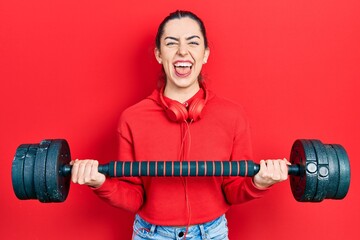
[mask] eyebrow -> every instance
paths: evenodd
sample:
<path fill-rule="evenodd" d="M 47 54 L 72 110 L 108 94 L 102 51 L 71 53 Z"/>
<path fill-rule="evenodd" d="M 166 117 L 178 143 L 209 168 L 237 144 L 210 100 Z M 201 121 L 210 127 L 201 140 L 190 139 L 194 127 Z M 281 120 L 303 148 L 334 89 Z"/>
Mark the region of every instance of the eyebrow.
<path fill-rule="evenodd" d="M 164 40 L 168 39 L 172 40 L 179 41 L 179 38 L 168 36 L 169 37 L 165 37 Z M 187 41 L 192 39 L 196 38 L 200 39 L 200 37 L 196 35 L 191 36 L 186 38 Z"/>

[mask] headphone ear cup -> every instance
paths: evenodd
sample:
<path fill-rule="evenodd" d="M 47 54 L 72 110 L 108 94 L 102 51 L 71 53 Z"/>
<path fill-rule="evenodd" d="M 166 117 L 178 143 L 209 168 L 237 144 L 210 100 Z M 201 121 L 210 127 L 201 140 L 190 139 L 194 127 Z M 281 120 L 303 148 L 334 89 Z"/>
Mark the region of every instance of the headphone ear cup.
<path fill-rule="evenodd" d="M 166 110 L 167 115 L 169 119 L 175 122 L 182 121 L 186 121 L 188 118 L 189 117 L 187 109 L 180 103 L 175 101 L 173 102 L 172 102 Z"/>
<path fill-rule="evenodd" d="M 194 99 L 189 108 L 189 112 L 188 114 L 190 119 L 194 121 L 196 121 L 201 117 L 201 113 L 205 105 L 205 103 L 204 99 L 203 99 L 197 98 L 199 99 Z"/>

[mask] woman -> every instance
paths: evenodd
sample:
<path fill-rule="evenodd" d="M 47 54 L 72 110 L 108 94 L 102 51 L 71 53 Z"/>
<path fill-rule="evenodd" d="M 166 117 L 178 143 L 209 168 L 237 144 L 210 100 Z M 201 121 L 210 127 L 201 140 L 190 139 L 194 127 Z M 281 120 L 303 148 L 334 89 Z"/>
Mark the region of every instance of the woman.
<path fill-rule="evenodd" d="M 163 87 L 154 91 L 150 96 L 124 111 L 119 122 L 119 159 L 133 161 L 166 160 L 175 161 L 190 160 L 220 160 L 224 161 L 246 159 L 251 159 L 252 155 L 248 122 L 241 107 L 236 104 L 217 96 L 207 89 L 201 78 L 201 68 L 208 60 L 210 53 L 204 24 L 194 13 L 183 11 L 176 11 L 165 18 L 159 27 L 156 39 L 155 57 L 162 66 L 165 77 Z M 133 239 L 228 239 L 227 221 L 224 214 L 232 204 L 237 204 L 261 197 L 271 185 L 287 179 L 287 163 L 286 159 L 260 161 L 260 172 L 253 178 L 229 177 L 141 177 L 110 179 L 97 172 L 98 162 L 93 160 L 74 161 L 72 172 L 72 182 L 89 185 L 98 196 L 113 205 L 136 213 L 134 225 Z"/>

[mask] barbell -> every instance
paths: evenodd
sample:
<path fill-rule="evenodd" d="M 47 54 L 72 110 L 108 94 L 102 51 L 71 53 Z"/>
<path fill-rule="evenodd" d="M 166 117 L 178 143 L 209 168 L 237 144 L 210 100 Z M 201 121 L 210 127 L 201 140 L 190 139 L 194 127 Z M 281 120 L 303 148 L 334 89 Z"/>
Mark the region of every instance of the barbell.
<path fill-rule="evenodd" d="M 290 164 L 288 168 L 292 193 L 295 199 L 300 202 L 319 202 L 325 199 L 343 199 L 347 194 L 350 183 L 350 168 L 348 156 L 344 148 L 338 144 L 324 144 L 318 140 L 299 139 L 294 142 L 290 154 Z M 62 139 L 42 140 L 39 144 L 22 144 L 17 148 L 12 165 L 12 183 L 15 194 L 20 200 L 37 199 L 42 203 L 55 202 L 62 202 L 66 200 L 70 188 L 71 168 L 69 164 L 71 158 L 69 146 L 66 140 Z M 253 176 L 259 171 L 260 166 L 251 160 L 240 160 L 238 161 L 112 161 L 107 164 L 99 165 L 98 171 L 109 177 L 134 177 L 138 176 L 161 177 L 191 177 L 242 176 Z"/>

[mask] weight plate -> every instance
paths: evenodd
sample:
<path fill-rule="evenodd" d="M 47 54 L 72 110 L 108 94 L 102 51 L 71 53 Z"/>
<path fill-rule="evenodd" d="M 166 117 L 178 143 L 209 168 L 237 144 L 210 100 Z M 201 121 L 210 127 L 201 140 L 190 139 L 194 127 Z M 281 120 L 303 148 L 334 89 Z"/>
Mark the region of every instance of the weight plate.
<path fill-rule="evenodd" d="M 34 167 L 35 159 L 37 151 L 39 145 L 37 144 L 34 144 L 30 145 L 24 160 L 24 181 L 25 191 L 27 195 L 28 199 L 37 199 L 34 183 Z"/>
<path fill-rule="evenodd" d="M 329 179 L 328 174 L 329 176 L 328 160 L 326 152 L 324 145 L 321 141 L 317 140 L 310 140 L 314 148 L 317 158 L 317 188 L 314 196 L 313 199 L 314 202 L 318 202 L 323 201 L 326 195 L 326 192 L 329 181 Z"/>
<path fill-rule="evenodd" d="M 64 176 L 61 172 L 61 168 L 65 165 L 70 163 L 71 159 L 69 146 L 66 140 L 60 139 L 51 140 L 48 150 L 46 162 L 46 172 L 45 176 L 46 184 L 46 191 L 48 195 L 49 202 L 61 202 L 65 201 L 68 195 L 70 184 L 71 175 Z"/>
<path fill-rule="evenodd" d="M 13 189 L 17 198 L 23 200 L 29 199 L 28 198 L 25 190 L 24 177 L 24 160 L 27 152 L 30 145 L 26 144 L 22 144 L 17 148 L 12 164 L 12 181 Z"/>
<path fill-rule="evenodd" d="M 35 190 L 37 198 L 40 202 L 49 202 L 49 198 L 47 193 L 46 186 L 45 176 L 46 170 L 46 162 L 48 150 L 49 146 L 51 142 L 50 140 L 45 140 L 41 141 L 38 149 L 36 154 L 34 166 L 34 182 Z"/>
<path fill-rule="evenodd" d="M 345 150 L 341 145 L 337 144 L 332 144 L 331 146 L 335 149 L 339 163 L 339 183 L 337 192 L 334 198 L 335 199 L 343 199 L 346 195 L 349 189 L 350 181 L 350 170 L 349 159 L 347 154 Z"/>
<path fill-rule="evenodd" d="M 339 161 L 337 157 L 336 153 L 333 147 L 327 144 L 325 146 L 327 153 L 329 164 L 329 185 L 328 183 L 326 198 L 330 199 L 334 198 L 337 192 L 338 187 L 339 183 Z"/>
<path fill-rule="evenodd" d="M 301 202 L 312 201 L 316 191 L 317 187 L 317 171 L 316 156 L 314 148 L 309 140 L 296 140 L 293 145 L 291 151 L 290 158 L 290 162 L 295 165 L 295 164 L 299 165 L 299 175 L 291 175 L 290 178 L 291 189 L 294 197 L 297 201 Z M 308 168 L 312 168 L 310 167 L 314 167 L 313 171 L 309 171 Z"/>

